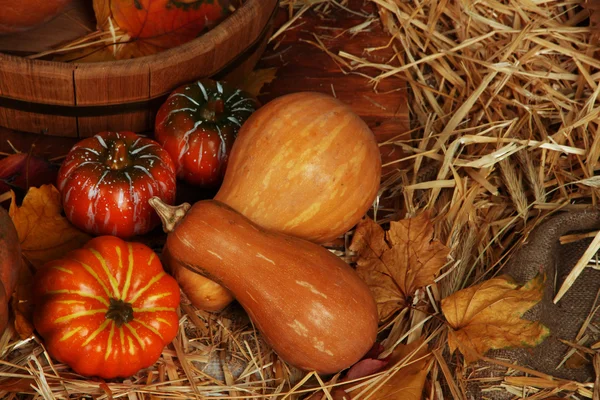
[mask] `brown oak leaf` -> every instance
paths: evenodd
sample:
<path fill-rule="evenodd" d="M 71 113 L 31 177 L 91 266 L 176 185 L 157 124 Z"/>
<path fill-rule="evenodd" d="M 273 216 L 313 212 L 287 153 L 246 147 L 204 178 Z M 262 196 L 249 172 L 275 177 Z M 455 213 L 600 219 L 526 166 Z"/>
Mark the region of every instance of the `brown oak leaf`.
<path fill-rule="evenodd" d="M 44 185 L 39 188 L 32 187 L 28 191 L 21 206 L 17 206 L 14 194 L 10 205 L 9 214 L 16 228 L 21 246 L 23 257 L 37 269 L 47 262 L 59 258 L 72 250 L 79 248 L 92 238 L 89 235 L 78 230 L 61 214 L 62 209 L 60 195 L 57 189 L 52 185 Z"/>
<path fill-rule="evenodd" d="M 371 219 L 367 217 L 360 222 L 356 229 L 350 248 L 358 254 L 357 265 L 357 272 L 370 288 L 377 302 L 380 320 L 386 320 L 398 310 L 406 307 L 410 297 L 419 289 L 433 283 L 436 275 L 445 264 L 450 250 L 439 241 L 433 239 L 434 229 L 427 213 L 423 213 L 416 217 L 395 222 L 391 222 L 389 231 L 385 231 Z"/>
<path fill-rule="evenodd" d="M 442 311 L 450 327 L 448 339 L 449 348 L 452 353 L 457 349 L 464 355 L 467 362 L 475 361 L 488 350 L 515 347 L 528 347 L 535 346 L 542 342 L 549 334 L 548 328 L 538 322 L 521 319 L 522 315 L 542 299 L 544 283 L 545 279 L 543 275 L 539 275 L 521 287 L 506 276 L 498 277 L 459 291 L 443 299 L 441 303 Z"/>

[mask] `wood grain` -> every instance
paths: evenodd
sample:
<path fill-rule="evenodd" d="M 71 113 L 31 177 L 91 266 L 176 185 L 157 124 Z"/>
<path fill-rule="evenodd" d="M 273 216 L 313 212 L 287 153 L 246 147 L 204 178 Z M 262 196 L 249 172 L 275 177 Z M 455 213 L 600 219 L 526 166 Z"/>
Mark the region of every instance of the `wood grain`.
<path fill-rule="evenodd" d="M 121 108 L 100 116 L 78 115 L 74 117 L 51 116 L 41 114 L 41 108 L 32 103 L 77 106 L 109 106 L 149 100 L 169 93 L 178 86 L 203 77 L 210 77 L 237 62 L 248 72 L 258 58 L 257 51 L 264 49 L 260 42 L 261 36 L 269 27 L 268 23 L 277 7 L 278 0 L 247 0 L 240 8 L 210 31 L 198 38 L 182 45 L 154 55 L 127 60 L 86 63 L 69 63 L 34 60 L 0 53 L 0 96 L 30 102 L 31 112 L 17 111 L 8 107 L 0 108 L 0 126 L 22 131 L 67 136 L 89 136 L 104 130 L 128 130 L 136 132 L 151 130 L 156 105 L 142 105 L 139 110 L 123 113 Z"/>
<path fill-rule="evenodd" d="M 332 94 L 332 86 L 338 98 L 351 106 L 353 110 L 365 120 L 381 143 L 395 136 L 406 137 L 409 130 L 408 95 L 404 81 L 394 78 L 383 80 L 376 93 L 368 78 L 354 74 L 344 73 L 331 57 L 318 48 L 309 43 L 300 40 L 314 40 L 313 32 L 320 34 L 332 53 L 343 50 L 353 54 L 366 56 L 377 62 L 390 59 L 395 52 L 390 48 L 365 54 L 364 48 L 386 45 L 391 39 L 378 23 L 374 23 L 369 31 L 356 34 L 342 33 L 347 29 L 365 20 L 341 9 L 334 9 L 325 22 L 318 14 L 309 11 L 295 24 L 296 28 L 289 30 L 277 40 L 270 43 L 257 68 L 278 67 L 276 80 L 264 87 L 260 100 L 264 103 L 278 96 L 300 90 L 311 90 Z M 27 151 L 30 144 L 36 143 L 35 153 L 47 157 L 64 156 L 75 140 L 68 138 L 52 138 L 8 130 L 0 129 L 0 139 L 10 139 L 20 151 Z M 396 160 L 402 155 L 396 146 L 382 146 L 381 150 L 383 162 Z M 210 198 L 212 193 L 196 193 L 199 190 L 182 184 L 181 194 L 195 193 L 183 201 L 192 201 L 198 198 Z M 349 5 L 352 10 L 363 10 L 368 13 L 377 12 L 366 2 L 352 0 Z M 287 20 L 287 13 L 283 11 L 278 14 L 275 24 L 277 28 Z M 0 151 L 12 152 L 6 140 L 0 140 Z M 335 31 L 318 28 L 325 25 L 335 27 Z M 373 69 L 359 72 L 375 75 Z M 396 163 L 386 169 L 397 167 Z"/>
<path fill-rule="evenodd" d="M 124 62 L 115 63 L 116 65 L 108 66 L 104 63 L 90 65 L 85 68 L 77 68 L 74 73 L 77 105 L 102 105 L 120 103 L 126 101 L 132 101 L 147 100 L 150 96 L 150 90 L 149 77 L 151 73 L 151 65 L 143 60 L 129 60 Z M 122 130 L 141 132 L 149 129 L 151 116 L 151 110 L 144 110 L 130 113 L 118 114 L 108 116 L 88 117 L 77 117 L 79 136 L 84 137 L 91 136 L 101 131 Z"/>
<path fill-rule="evenodd" d="M 150 83 L 150 96 L 162 95 L 166 90 L 171 90 L 190 81 L 190 77 L 198 78 L 212 76 L 220 71 L 231 62 L 242 52 L 258 40 L 261 33 L 265 28 L 278 2 L 277 0 L 259 0 L 255 1 L 248 1 L 240 8 L 214 29 L 202 36 L 204 40 L 191 42 L 179 47 L 176 51 L 170 50 L 161 54 L 161 63 L 153 64 Z"/>
<path fill-rule="evenodd" d="M 22 100 L 33 101 L 44 99 L 48 104 L 69 105 L 74 105 L 73 65 L 58 65 L 54 63 L 43 61 L 34 61 L 10 55 L 0 54 L 0 95 Z M 8 109 L 3 109 L 0 119 L 0 125 L 7 126 L 13 129 L 45 134 L 64 136 L 77 136 L 76 118 L 61 117 Z"/>

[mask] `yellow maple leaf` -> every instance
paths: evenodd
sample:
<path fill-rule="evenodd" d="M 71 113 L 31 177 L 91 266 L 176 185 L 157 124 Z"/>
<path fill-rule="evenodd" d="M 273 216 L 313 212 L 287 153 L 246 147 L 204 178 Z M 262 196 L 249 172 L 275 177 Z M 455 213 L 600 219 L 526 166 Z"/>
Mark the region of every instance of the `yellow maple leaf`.
<path fill-rule="evenodd" d="M 38 268 L 46 262 L 59 258 L 68 252 L 84 245 L 91 237 L 72 226 L 66 218 L 61 215 L 62 208 L 59 191 L 52 185 L 44 185 L 39 188 L 32 187 L 28 191 L 20 208 L 17 206 L 15 196 L 13 192 L 9 213 L 17 231 L 23 255 L 34 267 Z"/>
<path fill-rule="evenodd" d="M 421 400 L 423 390 L 429 370 L 427 366 L 431 357 L 428 346 L 423 344 L 422 338 L 410 344 L 399 344 L 389 357 L 388 364 L 382 376 L 378 378 L 378 383 L 376 382 L 365 391 L 365 385 L 363 381 L 359 381 L 341 386 L 336 390 L 334 398 L 347 400 L 354 397 L 367 398 L 374 400 Z"/>
<path fill-rule="evenodd" d="M 358 253 L 357 272 L 370 288 L 378 305 L 379 317 L 384 320 L 391 316 L 394 312 L 407 306 L 408 299 L 419 289 L 433 283 L 436 275 L 446 262 L 449 251 L 447 247 L 437 240 L 433 240 L 434 229 L 427 213 L 423 213 L 414 218 L 402 220 L 398 222 L 391 222 L 389 231 L 384 231 L 381 227 L 368 217 L 362 220 L 357 227 L 349 249 Z"/>
<path fill-rule="evenodd" d="M 459 291 L 443 299 L 441 303 L 442 311 L 450 327 L 448 341 L 449 346 L 452 353 L 458 348 L 468 362 L 473 362 L 489 350 L 513 347 L 530 347 L 541 343 L 549 334 L 548 328 L 538 322 L 521 319 L 522 315 L 542 299 L 545 278 L 542 274 L 520 287 L 510 277 L 504 276 L 488 280 L 482 283 Z"/>
<path fill-rule="evenodd" d="M 422 399 L 422 394 L 428 372 L 429 351 L 427 345 L 421 346 L 422 340 L 420 340 L 407 345 L 402 344 L 398 345 L 390 357 L 390 370 L 395 370 L 394 374 L 381 386 L 374 387 L 374 395 L 370 398 L 376 400 L 418 400 Z M 407 359 L 399 369 L 393 367 L 403 362 Z M 409 359 L 406 358 L 411 355 Z"/>

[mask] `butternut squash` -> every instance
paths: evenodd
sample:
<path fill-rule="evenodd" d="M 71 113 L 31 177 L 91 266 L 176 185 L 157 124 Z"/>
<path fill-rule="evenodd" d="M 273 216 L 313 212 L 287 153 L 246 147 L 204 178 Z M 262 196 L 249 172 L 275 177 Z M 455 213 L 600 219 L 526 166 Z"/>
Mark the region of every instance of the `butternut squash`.
<path fill-rule="evenodd" d="M 380 184 L 381 160 L 379 149 L 373 134 L 365 122 L 346 105 L 332 96 L 311 92 L 301 92 L 283 96 L 269 102 L 253 114 L 243 125 L 233 146 L 224 179 L 215 199 L 227 204 L 254 222 L 267 229 L 277 231 L 319 243 L 325 243 L 345 233 L 361 219 L 374 201 Z"/>
<path fill-rule="evenodd" d="M 213 312 L 217 312 L 221 311 L 234 300 L 230 292 L 219 284 L 189 269 L 178 260 L 173 258 L 170 254 L 166 245 L 162 252 L 161 261 L 169 273 L 175 278 L 183 292 L 191 303 L 196 307 L 205 311 Z"/>
<path fill-rule="evenodd" d="M 378 322 L 377 308 L 369 289 L 350 266 L 321 246 L 302 239 L 265 230 L 228 206 L 212 199 L 195 203 L 181 220 L 175 217 L 176 209 L 163 203 L 156 197 L 150 201 L 160 216 L 168 233 L 166 245 L 169 255 L 181 265 L 199 273 L 227 288 L 244 308 L 255 325 L 275 351 L 283 360 L 303 370 L 314 370 L 321 373 L 335 373 L 354 364 L 372 347 L 376 337 Z"/>
<path fill-rule="evenodd" d="M 20 243 L 16 229 L 11 219 L 6 211 L 0 206 L 0 334 L 4 331 L 8 323 L 10 299 L 16 287 L 18 274 L 22 263 Z"/>
<path fill-rule="evenodd" d="M 331 96 L 312 92 L 301 92 L 280 97 L 268 103 L 253 114 L 243 125 L 233 146 L 224 179 L 215 199 L 229 205 L 260 226 L 319 243 L 327 242 L 345 233 L 360 220 L 375 199 L 380 184 L 381 160 L 378 146 L 370 129 L 349 107 Z M 167 263 L 195 307 L 210 311 L 219 311 L 231 302 L 231 293 L 201 276 L 192 274 L 178 265 Z"/>

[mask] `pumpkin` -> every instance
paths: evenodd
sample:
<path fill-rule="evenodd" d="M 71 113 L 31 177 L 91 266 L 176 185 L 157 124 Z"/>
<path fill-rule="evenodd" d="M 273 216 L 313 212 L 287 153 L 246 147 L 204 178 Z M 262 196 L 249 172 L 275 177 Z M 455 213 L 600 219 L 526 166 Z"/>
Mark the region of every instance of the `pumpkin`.
<path fill-rule="evenodd" d="M 378 319 L 376 304 L 368 287 L 348 264 L 321 246 L 305 240 L 266 230 L 223 203 L 212 200 L 201 201 L 194 204 L 181 220 L 174 218 L 177 209 L 166 205 L 156 197 L 149 201 L 157 210 L 167 230 L 172 231 L 167 235 L 166 247 L 174 262 L 199 273 L 227 288 L 247 312 L 252 321 L 278 355 L 287 362 L 303 370 L 314 370 L 323 374 L 335 373 L 354 364 L 371 348 L 376 338 Z"/>
<path fill-rule="evenodd" d="M 175 164 L 178 177 L 194 185 L 213 187 L 221 183 L 227 164 L 229 154 L 239 128 L 258 107 L 258 102 L 248 94 L 226 83 L 208 79 L 204 79 L 175 89 L 159 109 L 156 116 L 155 133 L 156 140 L 169 152 Z"/>
<path fill-rule="evenodd" d="M 70 151 L 60 167 L 57 181 L 67 219 L 81 230 L 96 235 L 112 235 L 124 238 L 147 233 L 161 222 L 146 201 L 155 194 L 168 203 L 174 203 L 176 184 L 175 168 L 169 154 L 155 141 L 137 135 L 131 132 L 101 132 L 94 136 L 78 142 Z"/>
<path fill-rule="evenodd" d="M 266 104 L 253 114 L 241 128 L 231 153 L 224 179 L 215 199 L 227 204 L 262 227 L 320 243 L 327 242 L 345 233 L 362 218 L 375 199 L 380 184 L 381 162 L 379 150 L 373 134 L 364 121 L 346 105 L 331 96 L 310 92 L 301 92 L 280 97 Z"/>
<path fill-rule="evenodd" d="M 117 59 L 123 59 L 149 55 L 177 46 L 196 38 L 204 31 L 215 25 L 230 14 L 230 4 L 229 0 L 117 0 L 94 0 L 93 4 L 98 28 L 114 40 L 116 45 L 105 48 Z"/>
<path fill-rule="evenodd" d="M 33 318 L 34 326 L 44 340 L 46 348 L 53 358 L 70 366 L 75 372 L 87 376 L 97 376 L 107 379 L 130 376 L 156 362 L 166 345 L 174 339 L 178 329 L 178 318 L 177 309 L 180 299 L 179 287 L 174 279 L 165 273 L 157 255 L 148 247 L 140 243 L 129 243 L 112 236 L 102 236 L 90 240 L 83 248 L 70 252 L 63 258 L 46 263 L 34 276 L 33 289 L 33 298 L 35 306 Z"/>
<path fill-rule="evenodd" d="M 0 34 L 12 33 L 29 30 L 42 24 L 48 21 L 60 13 L 72 0 L 0 0 Z"/>
<path fill-rule="evenodd" d="M 0 206 L 0 334 L 4 331 L 7 325 L 9 313 L 9 306 L 10 298 L 16 288 L 17 280 L 22 261 L 20 243 L 16 229 L 11 219 L 6 211 Z"/>

